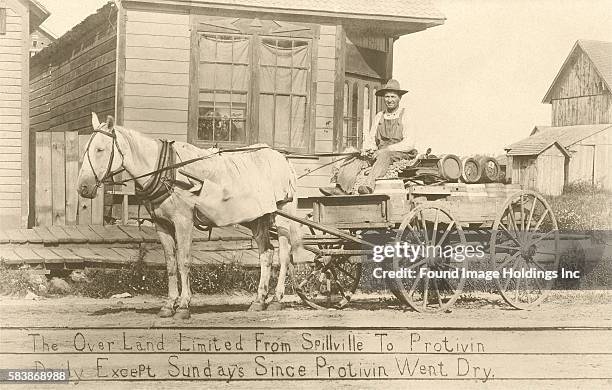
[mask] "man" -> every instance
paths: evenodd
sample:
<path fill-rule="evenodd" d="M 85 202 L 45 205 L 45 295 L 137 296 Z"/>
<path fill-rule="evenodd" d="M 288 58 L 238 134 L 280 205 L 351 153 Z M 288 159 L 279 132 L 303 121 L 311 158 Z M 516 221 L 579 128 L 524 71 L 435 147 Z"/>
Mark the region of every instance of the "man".
<path fill-rule="evenodd" d="M 398 81 L 391 78 L 383 88 L 376 92 L 376 96 L 383 96 L 385 106 L 385 110 L 378 112 L 369 131 L 364 128 L 362 152 L 362 157 L 372 156 L 375 161 L 373 165 L 365 185 L 359 186 L 358 194 L 369 194 L 373 193 L 376 179 L 384 176 L 392 163 L 404 159 L 410 159 L 416 157 L 415 142 L 415 134 L 408 125 L 404 109 L 399 107 L 399 103 L 403 95 L 409 91 L 402 90 Z M 335 187 L 321 187 L 320 191 L 325 195 L 344 195 L 349 194 L 355 184 L 356 179 L 363 165 L 363 159 L 357 158 L 351 158 L 341 166 L 337 176 Z"/>

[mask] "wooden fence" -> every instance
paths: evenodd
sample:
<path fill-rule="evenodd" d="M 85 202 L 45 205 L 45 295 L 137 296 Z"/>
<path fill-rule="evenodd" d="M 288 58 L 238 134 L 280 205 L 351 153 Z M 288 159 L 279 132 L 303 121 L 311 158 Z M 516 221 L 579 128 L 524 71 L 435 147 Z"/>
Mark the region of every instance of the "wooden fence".
<path fill-rule="evenodd" d="M 36 179 L 32 184 L 35 195 L 36 226 L 87 224 L 103 224 L 104 196 L 99 196 L 94 201 L 79 197 L 76 191 L 76 183 L 85 146 L 91 133 L 91 111 L 97 112 L 101 118 L 114 114 L 115 108 L 116 46 L 116 12 L 111 10 L 92 15 L 64 36 L 54 45 L 44 50 L 31 60 L 30 98 L 30 124 L 31 144 L 35 144 L 35 157 L 31 163 L 35 165 Z"/>

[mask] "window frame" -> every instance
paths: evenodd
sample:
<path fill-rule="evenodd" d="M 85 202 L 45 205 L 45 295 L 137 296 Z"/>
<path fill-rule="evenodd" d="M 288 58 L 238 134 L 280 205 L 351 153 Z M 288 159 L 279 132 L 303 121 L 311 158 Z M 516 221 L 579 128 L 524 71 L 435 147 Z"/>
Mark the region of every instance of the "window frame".
<path fill-rule="evenodd" d="M 316 81 L 319 26 L 315 24 L 303 23 L 265 19 L 260 20 L 251 16 L 243 18 L 224 18 L 199 15 L 191 15 L 191 54 L 190 58 L 189 109 L 187 141 L 199 147 L 207 148 L 217 145 L 221 147 L 229 147 L 244 146 L 260 142 L 259 116 L 260 92 L 260 47 L 263 39 L 295 40 L 308 42 L 310 57 L 308 63 L 309 67 L 306 82 L 306 98 L 304 132 L 305 146 L 301 148 L 283 147 L 282 149 L 294 152 L 309 153 L 315 150 Z M 198 124 L 200 101 L 200 84 L 199 75 L 201 59 L 200 54 L 200 37 L 205 34 L 232 35 L 249 35 L 249 50 L 247 103 L 245 123 L 245 143 L 223 141 L 198 140 Z M 275 30 L 270 30 L 269 26 L 283 25 L 295 27 Z M 237 25 L 236 20 L 241 21 L 241 26 Z M 280 93 L 275 91 L 274 96 Z M 289 96 L 296 95 L 292 92 Z"/>

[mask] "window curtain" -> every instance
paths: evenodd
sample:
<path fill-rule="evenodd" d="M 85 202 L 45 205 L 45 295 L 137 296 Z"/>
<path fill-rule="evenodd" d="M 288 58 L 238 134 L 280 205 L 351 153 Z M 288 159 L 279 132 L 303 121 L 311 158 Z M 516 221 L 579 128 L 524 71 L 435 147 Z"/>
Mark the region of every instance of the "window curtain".
<path fill-rule="evenodd" d="M 306 148 L 307 144 L 305 131 L 307 83 L 309 60 L 309 45 L 305 42 L 285 40 L 263 39 L 260 46 L 260 121 L 259 135 L 260 141 L 272 144 L 276 147 Z"/>

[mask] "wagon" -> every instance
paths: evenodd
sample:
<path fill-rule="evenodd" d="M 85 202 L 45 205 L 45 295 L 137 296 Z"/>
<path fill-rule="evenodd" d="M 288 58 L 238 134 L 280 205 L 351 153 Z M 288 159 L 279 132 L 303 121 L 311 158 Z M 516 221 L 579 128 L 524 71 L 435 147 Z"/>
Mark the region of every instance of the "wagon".
<path fill-rule="evenodd" d="M 377 181 L 375 193 L 370 195 L 356 195 L 316 197 L 308 198 L 314 210 L 308 220 L 277 211 L 281 215 L 307 225 L 311 233 L 304 238 L 305 248 L 315 253 L 314 261 L 307 263 L 307 271 L 293 278 L 295 291 L 306 304 L 317 309 L 342 308 L 348 304 L 358 287 L 365 261 L 371 261 L 374 247 L 386 245 L 399 249 L 379 263 L 375 270 L 378 276 L 384 275 L 389 288 L 401 303 L 419 312 L 434 312 L 448 310 L 460 295 L 466 282 L 472 276 L 499 273 L 493 277 L 504 300 L 513 307 L 519 309 L 530 309 L 541 303 L 552 285 L 559 263 L 559 234 L 555 217 L 548 202 L 537 192 L 522 189 L 517 185 L 497 183 L 480 184 L 447 183 L 419 184 L 410 180 L 393 179 Z M 401 250 L 408 245 L 430 249 L 417 256 L 408 255 Z M 479 259 L 477 253 L 458 254 L 468 248 L 481 248 L 483 256 Z"/>

